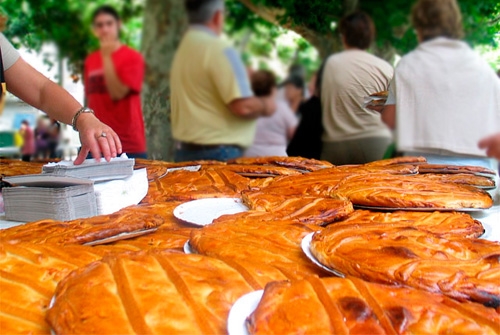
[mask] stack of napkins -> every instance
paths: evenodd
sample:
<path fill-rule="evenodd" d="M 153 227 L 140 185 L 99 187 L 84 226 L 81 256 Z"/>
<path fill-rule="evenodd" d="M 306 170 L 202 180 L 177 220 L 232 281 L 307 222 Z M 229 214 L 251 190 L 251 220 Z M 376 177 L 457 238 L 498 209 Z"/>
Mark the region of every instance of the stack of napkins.
<path fill-rule="evenodd" d="M 120 179 L 126 178 L 132 176 L 133 172 L 133 168 L 135 163 L 135 159 L 130 159 L 125 155 L 111 159 L 109 162 L 102 160 L 98 162 L 93 159 L 87 159 L 80 165 L 74 165 L 72 161 L 63 161 L 55 163 L 49 163 L 43 166 L 42 173 L 49 173 L 54 175 L 69 176 L 80 178 L 86 178 L 96 181 Z"/>
<path fill-rule="evenodd" d="M 99 215 L 113 213 L 125 207 L 137 204 L 147 195 L 149 183 L 147 177 L 147 172 L 145 168 L 133 171 L 132 176 L 124 179 L 120 179 L 96 183 L 94 185 L 94 189 L 96 196 L 97 211 Z"/>
<path fill-rule="evenodd" d="M 6 220 L 27 222 L 45 219 L 50 219 L 62 221 L 66 221 L 94 216 L 98 214 L 94 189 L 94 182 L 91 180 L 71 177 L 47 175 L 48 174 L 40 174 L 36 175 L 24 175 L 4 178 L 4 180 L 13 185 L 14 187 L 3 188 L 2 193 L 4 201 L 5 216 Z"/>
<path fill-rule="evenodd" d="M 51 219 L 65 221 L 105 214 L 109 214 L 131 205 L 138 204 L 146 195 L 148 191 L 148 183 L 146 169 L 133 170 L 135 160 L 122 155 L 107 162 L 103 160 L 97 162 L 93 159 L 89 159 L 80 165 L 75 165 L 70 161 L 45 164 L 42 169 L 42 174 L 3 178 L 15 187 L 3 188 L 3 194 L 6 220 L 17 221 L 33 221 L 45 219 Z"/>

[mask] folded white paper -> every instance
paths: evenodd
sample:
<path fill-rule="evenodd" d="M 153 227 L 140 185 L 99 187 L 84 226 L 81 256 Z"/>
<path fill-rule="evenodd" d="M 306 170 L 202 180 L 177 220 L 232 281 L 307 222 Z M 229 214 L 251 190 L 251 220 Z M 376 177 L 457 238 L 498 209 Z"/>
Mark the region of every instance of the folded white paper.
<path fill-rule="evenodd" d="M 49 173 L 55 175 L 70 176 L 89 179 L 97 181 L 121 179 L 132 176 L 133 168 L 135 163 L 135 159 L 129 159 L 124 153 L 119 157 L 113 158 L 108 162 L 102 158 L 100 162 L 95 161 L 95 159 L 88 159 L 79 165 L 74 165 L 73 161 L 63 161 L 55 163 L 48 163 L 42 167 L 42 173 Z"/>
<path fill-rule="evenodd" d="M 146 168 L 133 171 L 133 175 L 127 178 L 119 180 L 115 180 L 104 182 L 95 183 L 94 188 L 96 196 L 97 211 L 99 215 L 113 213 L 125 207 L 137 204 L 145 197 L 148 191 L 148 182 Z"/>

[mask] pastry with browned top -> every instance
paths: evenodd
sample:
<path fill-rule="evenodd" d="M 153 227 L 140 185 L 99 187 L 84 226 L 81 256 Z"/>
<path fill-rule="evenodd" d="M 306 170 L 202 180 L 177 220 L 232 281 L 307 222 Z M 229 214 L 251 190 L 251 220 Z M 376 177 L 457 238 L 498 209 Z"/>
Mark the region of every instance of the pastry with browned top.
<path fill-rule="evenodd" d="M 109 256 L 73 272 L 60 283 L 57 288 L 53 307 L 49 310 L 47 319 L 56 334 L 227 334 L 226 321 L 231 306 L 240 296 L 262 287 L 252 278 L 259 275 L 247 272 L 241 273 L 231 265 L 220 260 L 200 255 L 189 255 L 158 250 L 145 252 L 127 253 Z M 261 275 L 266 276 L 265 270 L 261 269 Z"/>
<path fill-rule="evenodd" d="M 336 225 L 359 226 L 357 225 L 368 226 L 378 225 L 380 229 L 402 227 L 412 227 L 416 229 L 429 232 L 447 238 L 476 238 L 481 236 L 484 232 L 484 228 L 480 221 L 476 220 L 466 213 L 456 212 L 439 212 L 441 211 L 427 212 L 397 211 L 393 212 L 377 212 L 365 210 L 356 210 L 345 219 L 337 222 Z"/>
<path fill-rule="evenodd" d="M 295 176 L 303 174 L 298 170 L 286 167 L 279 166 L 263 165 L 241 164 L 228 164 L 226 165 L 222 165 L 217 169 L 222 169 L 234 172 L 240 175 L 247 177 L 264 177 L 289 176 Z"/>
<path fill-rule="evenodd" d="M 3 242 L 16 243 L 24 242 L 37 243 L 47 243 L 63 245 L 74 244 L 85 244 L 108 238 L 122 234 L 136 233 L 145 230 L 156 228 L 173 220 L 172 213 L 175 203 L 158 203 L 149 205 L 136 205 L 127 207 L 115 213 L 65 222 L 50 220 L 43 220 L 16 226 L 6 229 L 0 230 L 0 238 Z"/>
<path fill-rule="evenodd" d="M 224 216 L 216 220 L 210 225 L 192 231 L 189 244 L 198 253 L 233 263 L 252 262 L 255 267 L 266 266 L 272 267 L 282 273 L 284 278 L 295 279 L 313 274 L 318 275 L 325 275 L 324 271 L 310 262 L 302 252 L 300 246 L 302 239 L 310 233 L 322 229 L 315 225 L 305 224 L 292 220 L 272 219 L 272 213 L 250 211 L 229 216 Z"/>
<path fill-rule="evenodd" d="M 421 208 L 457 210 L 466 209 L 485 209 L 489 208 L 493 205 L 493 201 L 490 195 L 486 192 L 475 187 L 437 181 L 420 176 L 398 176 L 387 174 L 372 174 L 370 175 L 355 175 L 344 178 L 335 188 L 334 192 L 347 198 L 355 205 L 374 207 L 401 209 Z"/>
<path fill-rule="evenodd" d="M 405 285 L 432 292 L 441 293 L 455 299 L 475 301 L 496 308 L 500 306 L 500 243 L 480 239 L 454 238 L 447 238 L 409 226 L 405 227 L 383 227 L 379 225 L 359 225 L 355 226 L 341 225 L 331 225 L 324 230 L 313 235 L 310 247 L 312 253 L 322 264 L 347 275 L 356 276 L 374 282 Z"/>
<path fill-rule="evenodd" d="M 0 176 L 11 176 L 31 174 L 39 174 L 42 172 L 42 168 L 45 163 L 41 162 L 27 162 L 18 160 L 4 159 L 0 159 Z"/>
<path fill-rule="evenodd" d="M 152 203 L 172 201 L 186 201 L 204 198 L 221 197 L 240 197 L 241 192 L 248 189 L 248 179 L 233 172 L 228 170 L 215 168 L 207 168 L 197 172 L 185 171 L 181 170 L 170 173 L 150 183 L 148 193 L 141 203 Z"/>
<path fill-rule="evenodd" d="M 45 319 L 46 313 L 58 282 L 72 271 L 78 268 L 100 259 L 111 252 L 120 252 L 137 249 L 101 246 L 97 248 L 77 245 L 65 246 L 45 244 L 20 243 L 14 245 L 0 242 L 0 334 L 50 334 L 50 328 Z"/>
<path fill-rule="evenodd" d="M 421 174 L 421 176 L 430 180 L 467 185 L 473 186 L 485 189 L 492 189 L 496 187 L 495 180 L 491 178 L 477 175 L 464 173 L 448 174 L 444 174 L 424 173 L 426 174 Z"/>
<path fill-rule="evenodd" d="M 324 161 L 299 157 L 267 156 L 269 157 L 246 157 L 233 159 L 228 161 L 228 164 L 239 164 L 262 165 L 272 165 L 279 166 L 301 170 L 306 171 L 315 171 L 320 170 L 326 168 L 330 168 L 334 166 L 331 163 Z"/>
<path fill-rule="evenodd" d="M 301 196 L 291 196 L 272 193 L 260 192 L 243 192 L 243 202 L 251 209 L 271 213 L 273 219 L 295 219 L 303 223 L 322 225 L 326 225 L 344 218 L 354 211 L 352 204 L 349 200 L 339 197 Z"/>
<path fill-rule="evenodd" d="M 443 174 L 447 173 L 451 174 L 458 173 L 473 174 L 487 176 L 493 179 L 496 175 L 496 171 L 484 167 L 478 166 L 451 165 L 432 164 L 428 164 L 422 163 L 424 164 L 419 164 L 419 169 L 420 173 L 438 173 Z"/>
<path fill-rule="evenodd" d="M 264 293 L 256 309 L 247 320 L 247 329 L 250 334 L 277 334 L 281 335 L 292 334 L 442 334 L 498 334 L 500 330 L 500 315 L 493 310 L 475 303 L 460 303 L 439 294 L 434 294 L 405 287 L 394 287 L 366 282 L 353 278 L 344 279 L 336 278 L 307 278 L 309 280 L 272 282 L 266 286 Z"/>

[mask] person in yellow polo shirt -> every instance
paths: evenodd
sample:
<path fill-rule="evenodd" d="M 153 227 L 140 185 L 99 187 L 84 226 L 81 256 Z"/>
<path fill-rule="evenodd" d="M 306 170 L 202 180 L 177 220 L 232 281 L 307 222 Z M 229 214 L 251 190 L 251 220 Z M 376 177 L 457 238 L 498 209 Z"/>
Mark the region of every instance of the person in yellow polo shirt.
<path fill-rule="evenodd" d="M 190 24 L 190 28 L 183 37 L 173 61 L 171 76 L 172 133 L 175 140 L 175 161 L 208 160 L 226 160 L 243 156 L 244 149 L 252 144 L 255 133 L 256 119 L 261 116 L 271 116 L 276 108 L 273 97 L 254 97 L 245 68 L 238 53 L 220 38 L 224 22 L 224 0 L 186 0 L 185 4 Z"/>

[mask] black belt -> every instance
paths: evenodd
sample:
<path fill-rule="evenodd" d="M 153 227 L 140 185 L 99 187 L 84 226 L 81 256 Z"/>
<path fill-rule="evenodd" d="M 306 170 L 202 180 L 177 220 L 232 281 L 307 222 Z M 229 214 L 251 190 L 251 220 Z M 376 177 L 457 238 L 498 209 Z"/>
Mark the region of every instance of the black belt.
<path fill-rule="evenodd" d="M 236 145 L 224 144 L 209 144 L 205 145 L 192 143 L 177 141 L 175 143 L 175 148 L 180 150 L 195 151 L 211 150 L 216 149 L 231 148 L 235 148 L 240 150 L 244 149 L 240 146 Z"/>

